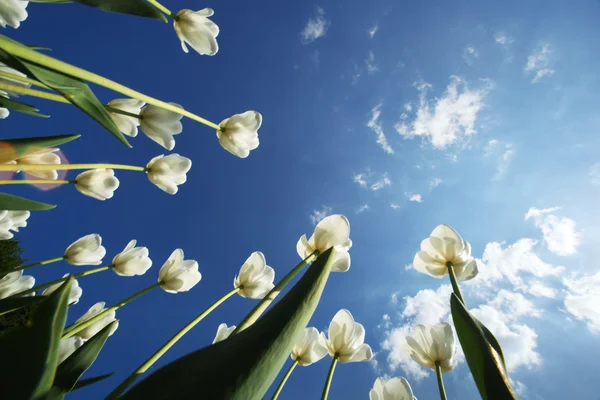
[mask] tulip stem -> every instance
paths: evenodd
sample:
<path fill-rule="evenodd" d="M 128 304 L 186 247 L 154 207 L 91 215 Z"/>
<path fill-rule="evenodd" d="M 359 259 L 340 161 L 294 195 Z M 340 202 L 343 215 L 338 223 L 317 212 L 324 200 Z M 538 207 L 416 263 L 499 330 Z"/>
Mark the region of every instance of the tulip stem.
<path fill-rule="evenodd" d="M 141 120 L 141 116 L 140 115 L 121 110 L 117 108 L 112 107 L 107 105 L 104 105 L 107 111 L 135 118 L 139 120 Z"/>
<path fill-rule="evenodd" d="M 236 334 L 244 330 L 255 322 L 262 314 L 291 280 L 301 271 L 303 267 L 314 260 L 319 254 L 318 250 L 316 250 L 298 264 L 280 281 L 273 288 L 254 308 L 240 323 L 231 334 L 232 335 Z"/>
<path fill-rule="evenodd" d="M 292 364 L 282 379 L 277 388 L 272 398 L 272 400 L 276 400 L 280 394 L 283 388 L 289 377 L 297 365 L 298 365 L 299 359 L 296 359 Z"/>
<path fill-rule="evenodd" d="M 82 330 L 90 326 L 111 312 L 115 311 L 127 304 L 133 300 L 147 293 L 160 286 L 160 283 L 156 283 L 136 293 L 108 308 L 91 318 L 85 321 L 78 323 L 73 324 L 65 328 L 61 340 L 63 340 L 76 334 Z"/>
<path fill-rule="evenodd" d="M 144 167 L 119 164 L 106 164 L 100 163 L 102 164 L 0 164 L 0 171 L 37 171 L 60 170 L 70 170 L 93 169 L 109 168 L 114 169 L 129 170 L 145 172 L 146 168 Z"/>
<path fill-rule="evenodd" d="M 456 295 L 466 308 L 466 304 L 463 297 L 454 271 L 452 262 L 448 261 L 446 265 L 448 269 L 450 279 L 453 289 L 454 294 Z"/>
<path fill-rule="evenodd" d="M 27 95 L 57 102 L 66 103 L 70 103 L 66 98 L 61 95 L 50 93 L 43 91 L 32 89 L 16 84 L 5 82 L 0 82 L 0 90 L 18 93 L 20 94 Z"/>
<path fill-rule="evenodd" d="M 330 388 L 335 369 L 338 361 L 339 354 L 336 353 L 333 358 L 332 361 L 327 377 L 323 391 L 322 395 L 321 400 L 327 400 L 328 398 Z"/>
<path fill-rule="evenodd" d="M 105 400 L 113 400 L 118 398 L 138 377 L 144 373 L 155 363 L 179 340 L 190 330 L 226 300 L 241 290 L 241 287 L 236 287 L 216 301 L 210 306 L 180 330 L 139 367 L 131 374 L 116 388 L 107 396 Z"/>
<path fill-rule="evenodd" d="M 155 0 L 147 0 L 147 2 L 154 6 L 156 8 L 160 11 L 168 15 L 174 19 L 175 20 L 176 20 L 180 19 L 167 8 Z"/>
<path fill-rule="evenodd" d="M 102 86 L 124 95 L 181 115 L 218 130 L 222 130 L 219 125 L 205 119 L 182 108 L 143 94 L 118 83 L 101 76 L 61 61 L 41 53 L 35 51 L 3 35 L 0 35 L 0 49 L 1 49 L 18 58 L 35 63 L 43 67 L 60 72 L 67 75 Z"/>
<path fill-rule="evenodd" d="M 67 180 L 53 180 L 35 179 L 27 180 L 29 179 L 25 179 L 21 180 L 0 180 L 0 185 L 3 184 L 70 184 L 75 183 L 75 181 Z"/>
<path fill-rule="evenodd" d="M 93 274 L 107 270 L 112 268 L 112 264 L 108 266 L 105 266 L 89 270 L 84 271 L 76 274 L 71 275 L 45 283 L 24 291 L 16 293 L 7 298 L 23 296 L 29 294 L 34 293 L 38 291 L 63 282 L 73 277 L 74 279 Z"/>
<path fill-rule="evenodd" d="M 48 89 L 51 89 L 48 86 L 36 80 L 25 77 L 7 72 L 3 71 L 0 71 L 0 77 L 4 77 L 9 79 L 12 80 L 21 82 L 26 83 Z"/>
<path fill-rule="evenodd" d="M 441 368 L 440 361 L 436 361 L 435 363 L 435 367 L 440 396 L 441 400 L 447 400 L 447 398 L 445 390 L 443 381 Z"/>
<path fill-rule="evenodd" d="M 60 257 L 53 258 L 34 263 L 20 266 L 14 269 L 13 270 L 13 271 L 17 271 L 35 267 L 45 265 L 63 260 L 65 258 L 64 256 L 60 256 Z"/>

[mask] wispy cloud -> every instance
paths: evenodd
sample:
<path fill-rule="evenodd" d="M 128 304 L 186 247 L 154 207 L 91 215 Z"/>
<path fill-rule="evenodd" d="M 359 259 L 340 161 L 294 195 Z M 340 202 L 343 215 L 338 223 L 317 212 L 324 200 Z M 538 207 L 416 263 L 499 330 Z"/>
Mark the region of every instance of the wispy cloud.
<path fill-rule="evenodd" d="M 477 50 L 472 46 L 467 46 L 463 51 L 463 56 L 462 54 L 463 59 L 468 65 L 472 65 L 475 60 L 479 57 L 479 54 Z"/>
<path fill-rule="evenodd" d="M 324 37 L 330 25 L 330 21 L 325 18 L 325 11 L 321 7 L 317 7 L 315 15 L 308 20 L 304 28 L 301 33 L 301 42 L 304 44 L 308 44 L 319 38 Z"/>
<path fill-rule="evenodd" d="M 378 23 L 376 22 L 374 26 L 370 27 L 367 31 L 368 36 L 371 38 L 373 38 L 379 30 Z"/>
<path fill-rule="evenodd" d="M 366 67 L 368 74 L 372 75 L 379 71 L 379 67 L 376 63 L 374 53 L 371 51 L 369 51 L 369 55 L 365 61 Z"/>
<path fill-rule="evenodd" d="M 581 242 L 582 234 L 576 230 L 576 224 L 574 220 L 566 217 L 560 217 L 554 214 L 562 208 L 560 207 L 554 207 L 543 209 L 533 207 L 528 210 L 525 216 L 525 220 L 532 219 L 537 227 L 541 229 L 545 243 L 549 251 L 562 256 L 576 254 L 577 249 Z"/>
<path fill-rule="evenodd" d="M 309 217 L 313 225 L 315 225 L 320 221 L 327 216 L 332 214 L 332 208 L 328 206 L 322 206 L 322 208 L 320 209 L 314 209 L 309 215 Z"/>
<path fill-rule="evenodd" d="M 593 185 L 599 185 L 600 187 L 600 162 L 593 164 L 590 168 L 588 172 L 588 176 L 589 176 Z"/>
<path fill-rule="evenodd" d="M 593 333 L 600 334 L 600 308 L 596 306 L 600 303 L 600 272 L 590 276 L 574 276 L 564 279 L 563 284 L 567 287 L 564 303 L 566 311 L 575 317 L 576 319 L 586 321 L 589 330 Z"/>
<path fill-rule="evenodd" d="M 363 188 L 367 188 L 368 186 L 367 178 L 367 174 L 365 173 L 361 173 L 353 176 L 353 181 Z"/>
<path fill-rule="evenodd" d="M 390 203 L 390 207 L 393 209 L 399 209 L 400 207 L 401 206 L 395 203 Z"/>
<path fill-rule="evenodd" d="M 382 104 L 381 103 L 374 107 L 371 111 L 371 118 L 366 125 L 373 130 L 377 134 L 377 138 L 376 142 L 381 146 L 384 151 L 389 154 L 394 154 L 394 151 L 388 143 L 387 139 L 380 123 L 379 118 L 380 117 Z"/>
<path fill-rule="evenodd" d="M 431 180 L 430 179 L 429 185 L 430 191 L 434 189 L 442 183 L 443 183 L 443 180 L 440 178 L 435 178 Z"/>
<path fill-rule="evenodd" d="M 515 39 L 511 37 L 504 32 L 496 32 L 494 35 L 495 42 L 503 46 L 507 46 L 513 43 Z"/>
<path fill-rule="evenodd" d="M 361 213 L 370 209 L 369 205 L 368 204 L 364 204 L 360 206 L 356 211 L 357 214 Z"/>
<path fill-rule="evenodd" d="M 531 83 L 537 83 L 543 78 L 551 75 L 555 73 L 554 69 L 550 68 L 552 50 L 549 44 L 544 43 L 536 47 L 528 58 L 527 62 L 524 68 L 526 74 L 533 75 Z"/>
<path fill-rule="evenodd" d="M 504 178 L 510 166 L 510 165 L 516 154 L 515 150 L 512 144 L 502 142 L 496 139 L 492 139 L 487 144 L 484 150 L 484 157 L 494 159 L 496 163 L 496 172 L 492 179 L 496 181 Z"/>
<path fill-rule="evenodd" d="M 400 120 L 395 126 L 398 133 L 406 139 L 418 136 L 428 139 L 435 148 L 443 149 L 456 142 L 462 137 L 466 137 L 476 133 L 475 124 L 478 115 L 485 105 L 484 99 L 489 89 L 489 84 L 477 89 L 471 89 L 463 79 L 457 76 L 451 76 L 446 91 L 442 97 L 438 98 L 428 99 L 428 91 L 432 86 L 428 83 L 423 82 L 415 85 L 419 93 L 419 104 L 412 121 L 410 117 L 406 112 L 401 115 Z"/>
<path fill-rule="evenodd" d="M 370 188 L 372 191 L 376 191 L 391 185 L 391 181 L 389 178 L 387 173 L 385 173 L 383 177 L 372 184 Z"/>
<path fill-rule="evenodd" d="M 368 169 L 364 172 L 353 175 L 353 181 L 363 188 L 372 190 L 373 191 L 377 191 L 391 185 L 391 181 L 387 172 L 385 172 L 378 178 L 374 178 L 374 174 Z"/>
<path fill-rule="evenodd" d="M 414 202 L 422 203 L 423 202 L 422 195 L 417 193 L 407 192 L 405 194 L 409 201 Z"/>

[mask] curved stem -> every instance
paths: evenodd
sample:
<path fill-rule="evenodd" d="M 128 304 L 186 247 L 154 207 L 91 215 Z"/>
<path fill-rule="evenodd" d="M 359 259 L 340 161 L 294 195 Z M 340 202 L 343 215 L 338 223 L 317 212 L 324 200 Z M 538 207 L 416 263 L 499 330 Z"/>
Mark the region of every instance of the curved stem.
<path fill-rule="evenodd" d="M 447 262 L 446 265 L 448 269 L 449 274 L 454 293 L 465 306 L 466 308 L 466 304 L 463 297 L 454 271 L 452 262 Z"/>
<path fill-rule="evenodd" d="M 25 179 L 21 180 L 0 180 L 0 185 L 5 184 L 68 184 L 75 183 L 74 181 L 66 180 L 55 180 L 33 179 L 31 180 Z"/>
<path fill-rule="evenodd" d="M 107 396 L 105 400 L 113 400 L 118 398 L 138 377 L 144 373 L 155 363 L 179 340 L 191 329 L 215 309 L 226 300 L 235 294 L 242 288 L 236 287 L 219 299 L 180 330 L 139 367 L 131 374 L 116 388 Z"/>
<path fill-rule="evenodd" d="M 443 381 L 441 368 L 440 363 L 441 362 L 437 361 L 435 363 L 435 368 L 436 372 L 439 391 L 441 400 L 447 400 L 447 396 L 446 395 Z"/>
<path fill-rule="evenodd" d="M 298 364 L 298 359 L 296 359 L 290 367 L 282 379 L 277 388 L 272 398 L 272 400 L 276 400 L 280 394 L 283 388 L 289 377 L 295 368 Z"/>
<path fill-rule="evenodd" d="M 298 264 L 280 281 L 274 287 L 254 308 L 242 321 L 236 328 L 231 335 L 237 334 L 254 323 L 291 280 L 298 274 L 303 267 L 314 260 L 318 256 L 319 252 L 316 250 Z"/>
<path fill-rule="evenodd" d="M 84 329 L 90 326 L 96 322 L 101 319 L 109 313 L 117 310 L 133 300 L 154 289 L 161 285 L 157 283 L 138 292 L 119 302 L 100 313 L 89 319 L 78 324 L 76 323 L 70 326 L 66 327 L 63 333 L 61 340 L 72 336 Z"/>
<path fill-rule="evenodd" d="M 327 400 L 332 380 L 337 363 L 339 355 L 336 353 L 333 358 L 332 361 L 327 377 L 323 391 L 322 395 L 321 400 Z"/>
<path fill-rule="evenodd" d="M 25 77 L 7 72 L 4 71 L 0 71 L 0 77 L 8 78 L 8 79 L 21 82 L 26 83 L 48 89 L 51 89 L 48 86 L 36 80 Z"/>
<path fill-rule="evenodd" d="M 119 164 L 104 164 L 99 164 L 0 164 L 0 171 L 37 171 L 60 170 L 70 170 L 93 169 L 99 169 L 104 168 L 139 171 L 145 172 L 146 168 L 144 167 Z"/>
<path fill-rule="evenodd" d="M 45 265 L 63 260 L 64 260 L 65 256 L 61 256 L 59 257 L 53 258 L 30 264 L 20 266 L 12 270 L 15 271 L 22 270 L 39 266 Z"/>
<path fill-rule="evenodd" d="M 155 0 L 147 0 L 147 2 L 154 6 L 156 8 L 160 11 L 168 15 L 174 19 L 175 20 L 176 20 L 180 19 L 167 8 Z"/>
<path fill-rule="evenodd" d="M 186 110 L 136 91 L 118 83 L 93 73 L 37 52 L 10 39 L 3 35 L 0 35 L 0 48 L 17 57 L 63 73 L 107 88 L 122 94 L 161 108 L 184 116 L 218 130 L 222 129 L 218 125 Z"/>
<path fill-rule="evenodd" d="M 72 277 L 76 279 L 77 278 L 89 275 L 107 270 L 112 268 L 112 265 L 108 266 L 105 266 L 85 271 L 58 279 L 36 286 L 32 288 L 12 295 L 7 298 L 22 296 L 29 294 L 34 293 L 38 291 L 63 282 Z"/>
<path fill-rule="evenodd" d="M 41 98 L 58 102 L 62 103 L 66 103 L 71 104 L 68 100 L 61 95 L 50 93 L 43 91 L 32 89 L 16 84 L 9 83 L 5 82 L 0 82 L 0 90 L 8 91 L 30 96 Z"/>

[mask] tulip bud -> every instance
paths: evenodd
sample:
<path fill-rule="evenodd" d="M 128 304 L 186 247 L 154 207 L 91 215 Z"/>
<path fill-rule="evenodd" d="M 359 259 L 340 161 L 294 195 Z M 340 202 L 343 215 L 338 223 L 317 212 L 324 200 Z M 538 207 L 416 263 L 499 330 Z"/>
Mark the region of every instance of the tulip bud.
<path fill-rule="evenodd" d="M 183 128 L 181 123 L 182 115 L 162 108 L 151 105 L 147 105 L 142 109 L 140 123 L 142 131 L 152 140 L 168 150 L 172 150 L 175 146 L 175 141 L 173 136 L 181 133 Z M 178 107 L 182 107 L 175 103 L 169 103 Z"/>
<path fill-rule="evenodd" d="M 240 269 L 239 276 L 236 275 L 234 279 L 234 288 L 241 287 L 241 289 L 238 293 L 240 296 L 255 299 L 262 299 L 274 286 L 273 282 L 275 277 L 274 269 L 267 265 L 263 252 L 253 252 Z"/>
<path fill-rule="evenodd" d="M 89 170 L 82 173 L 77 176 L 75 184 L 77 190 L 83 194 L 102 201 L 113 197 L 115 191 L 119 186 L 119 180 L 114 175 L 114 170 L 110 169 L 95 169 L 93 170 Z"/>
<path fill-rule="evenodd" d="M 187 178 L 186 174 L 190 169 L 192 164 L 191 160 L 178 154 L 174 153 L 167 156 L 161 155 L 153 158 L 146 166 L 149 180 L 162 190 L 170 194 L 175 194 L 178 190 L 177 186 L 186 182 Z"/>
<path fill-rule="evenodd" d="M 337 354 L 340 362 L 344 363 L 366 361 L 370 360 L 373 356 L 372 351 L 369 345 L 364 343 L 365 331 L 363 325 L 354 321 L 352 314 L 347 309 L 341 309 L 334 317 L 329 326 L 328 333 L 328 337 L 322 332 L 319 339 L 321 344 L 328 349 L 329 354 L 333 357 Z"/>
<path fill-rule="evenodd" d="M 249 156 L 250 151 L 255 149 L 259 146 L 258 131 L 262 123 L 262 115 L 255 111 L 248 111 L 241 114 L 237 114 L 224 120 L 219 124 L 220 128 L 217 132 L 217 137 L 222 147 L 229 152 L 241 158 L 245 158 Z"/>
<path fill-rule="evenodd" d="M 112 266 L 113 271 L 119 275 L 124 276 L 142 275 L 151 267 L 152 263 L 151 259 L 148 257 L 149 253 L 148 249 L 145 247 L 136 247 L 136 240 L 131 240 L 122 252 L 116 255 L 113 259 Z"/>
<path fill-rule="evenodd" d="M 208 18 L 214 14 L 213 10 L 209 8 L 205 8 L 195 12 L 188 9 L 184 9 L 178 12 L 174 21 L 174 28 L 179 39 L 180 39 L 182 48 L 184 52 L 188 53 L 188 49 L 186 43 L 190 45 L 195 51 L 202 55 L 215 55 L 218 51 L 218 44 L 216 38 L 219 33 L 219 27 Z"/>
<path fill-rule="evenodd" d="M 102 240 L 99 234 L 91 234 L 83 237 L 68 246 L 64 254 L 64 257 L 67 262 L 73 265 L 97 265 L 101 264 L 102 260 L 106 253 L 106 249 L 101 245 Z"/>
<path fill-rule="evenodd" d="M 158 281 L 162 289 L 169 293 L 175 293 L 188 291 L 196 285 L 201 279 L 201 275 L 198 269 L 198 263 L 193 260 L 184 260 L 184 254 L 182 249 L 176 249 L 170 256 L 161 268 L 159 272 L 159 277 Z"/>
<path fill-rule="evenodd" d="M 116 315 L 115 311 L 111 311 L 103 317 L 89 326 L 76 333 L 76 335 L 85 340 L 89 340 L 91 338 L 109 324 L 116 320 Z M 105 302 L 99 302 L 95 304 L 83 315 L 74 323 L 77 324 L 84 322 L 105 311 Z M 118 323 L 116 323 L 110 331 L 109 336 L 110 336 L 115 332 L 118 327 Z"/>

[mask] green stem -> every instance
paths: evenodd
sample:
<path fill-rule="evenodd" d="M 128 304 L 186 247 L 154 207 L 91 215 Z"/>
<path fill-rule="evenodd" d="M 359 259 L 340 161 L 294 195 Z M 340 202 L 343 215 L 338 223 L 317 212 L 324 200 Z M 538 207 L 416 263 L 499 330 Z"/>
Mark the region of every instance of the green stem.
<path fill-rule="evenodd" d="M 323 391 L 322 395 L 321 400 L 327 400 L 332 380 L 337 363 L 339 355 L 336 353 L 333 358 L 332 361 L 327 377 Z"/>
<path fill-rule="evenodd" d="M 197 115 L 178 107 L 136 91 L 118 83 L 93 73 L 37 52 L 3 35 L 0 35 L 0 48 L 14 56 L 60 72 L 70 76 L 102 86 L 124 95 L 184 116 L 220 131 L 220 126 Z"/>
<path fill-rule="evenodd" d="M 447 400 L 447 398 L 445 390 L 443 381 L 441 368 L 440 363 L 440 361 L 436 361 L 435 364 L 435 368 L 436 372 L 439 391 L 441 400 Z"/>
<path fill-rule="evenodd" d="M 298 364 L 298 359 L 296 359 L 290 367 L 282 379 L 277 388 L 272 398 L 272 400 L 276 400 L 280 394 L 283 388 L 289 377 L 295 368 Z"/>
<path fill-rule="evenodd" d="M 33 179 L 29 180 L 27 179 L 24 179 L 20 180 L 0 180 L 0 185 L 3 184 L 69 184 L 74 183 L 74 181 L 66 180 L 53 180 Z"/>
<path fill-rule="evenodd" d="M 179 18 L 167 8 L 155 0 L 147 0 L 147 2 L 154 6 L 156 8 L 160 11 L 168 15 L 174 19 L 174 20 L 178 20 Z"/>
<path fill-rule="evenodd" d="M 41 98 L 58 102 L 63 103 L 70 103 L 67 99 L 60 95 L 55 94 L 33 89 L 16 84 L 5 82 L 0 82 L 0 90 L 8 91 L 30 96 Z"/>
<path fill-rule="evenodd" d="M 180 330 L 139 367 L 131 374 L 116 388 L 107 396 L 105 400 L 113 400 L 118 398 L 138 377 L 144 373 L 155 363 L 179 340 L 191 329 L 215 309 L 226 300 L 241 290 L 241 287 L 236 287 L 215 302 Z"/>
<path fill-rule="evenodd" d="M 466 308 L 466 304 L 463 297 L 454 271 L 452 262 L 448 261 L 446 264 L 450 278 L 454 293 L 465 306 Z"/>
<path fill-rule="evenodd" d="M 48 86 L 36 80 L 25 77 L 7 72 L 3 71 L 0 71 L 0 77 L 4 77 L 12 80 L 21 82 L 26 83 L 48 89 L 51 89 Z"/>
<path fill-rule="evenodd" d="M 318 255 L 320 253 L 316 250 L 298 264 L 280 281 L 274 287 L 254 308 L 241 322 L 232 333 L 231 335 L 235 335 L 248 327 L 254 323 L 285 287 L 302 269 L 306 265 L 314 260 Z"/>
<path fill-rule="evenodd" d="M 24 265 L 18 267 L 13 270 L 14 271 L 22 270 L 39 266 L 45 265 L 63 260 L 64 260 L 65 256 L 61 256 L 59 257 L 53 258 L 42 261 L 35 263 Z"/>
<path fill-rule="evenodd" d="M 89 319 L 78 324 L 76 323 L 70 326 L 66 327 L 63 333 L 61 340 L 72 336 L 76 334 L 82 330 L 92 325 L 96 322 L 101 319 L 109 313 L 117 310 L 130 302 L 135 299 L 147 293 L 160 286 L 160 283 L 156 283 L 138 292 L 119 302 L 100 313 Z"/>
<path fill-rule="evenodd" d="M 60 170 L 69 170 L 92 169 L 110 168 L 113 169 L 129 170 L 145 172 L 147 168 L 143 167 L 119 164 L 89 164 L 85 163 L 83 164 L 0 164 L 0 171 L 37 171 Z"/>
<path fill-rule="evenodd" d="M 65 281 L 71 277 L 75 278 L 74 279 L 93 274 L 107 270 L 112 268 L 113 265 L 105 266 L 85 271 L 58 279 L 36 286 L 32 288 L 12 295 L 7 298 L 27 295 L 28 294 L 34 293 L 40 290 L 45 289 L 53 285 L 58 284 Z"/>
<path fill-rule="evenodd" d="M 112 107 L 108 105 L 104 105 L 107 111 L 135 118 L 139 120 L 141 120 L 141 116 L 140 115 L 121 110 L 117 108 Z"/>

